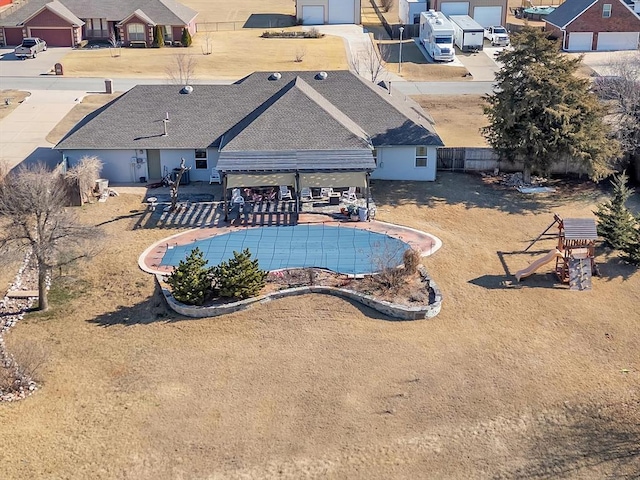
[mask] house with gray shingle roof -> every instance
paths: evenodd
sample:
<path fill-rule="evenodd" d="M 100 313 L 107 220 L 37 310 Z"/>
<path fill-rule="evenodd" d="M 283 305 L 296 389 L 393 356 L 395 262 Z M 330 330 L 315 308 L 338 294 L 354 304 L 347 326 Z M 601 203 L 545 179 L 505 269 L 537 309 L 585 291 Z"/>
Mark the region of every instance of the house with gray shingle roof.
<path fill-rule="evenodd" d="M 0 21 L 0 45 L 19 45 L 24 37 L 39 37 L 46 41 L 49 46 L 76 46 L 84 40 L 95 40 L 108 41 L 112 36 L 124 45 L 129 45 L 133 42 L 150 46 L 154 39 L 155 28 L 161 25 L 164 36 L 163 42 L 180 42 L 184 27 L 195 35 L 196 28 L 195 19 L 198 13 L 174 0 L 30 0 Z"/>
<path fill-rule="evenodd" d="M 211 170 L 220 171 L 228 187 L 276 185 L 301 185 L 311 187 L 365 186 L 369 178 L 393 180 L 436 180 L 436 149 L 443 145 L 429 117 L 413 101 L 399 101 L 385 89 L 364 80 L 348 71 L 310 72 L 254 73 L 230 85 L 195 85 L 189 88 L 170 85 L 138 85 L 79 122 L 55 147 L 71 165 L 86 155 L 95 155 L 103 161 L 103 176 L 115 183 L 159 180 L 185 160 L 192 180 L 209 182 Z"/>
<path fill-rule="evenodd" d="M 543 19 L 546 23 L 545 29 L 551 36 L 561 39 L 563 49 L 567 51 L 602 51 L 635 50 L 639 49 L 640 31 L 640 0 L 567 0 Z"/>

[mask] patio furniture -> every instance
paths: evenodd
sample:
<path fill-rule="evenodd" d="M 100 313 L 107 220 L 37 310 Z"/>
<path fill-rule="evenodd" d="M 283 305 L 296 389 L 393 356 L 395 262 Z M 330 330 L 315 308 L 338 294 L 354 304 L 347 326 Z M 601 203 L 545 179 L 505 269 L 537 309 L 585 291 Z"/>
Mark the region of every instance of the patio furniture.
<path fill-rule="evenodd" d="M 275 201 L 277 196 L 278 192 L 275 188 L 272 188 L 269 192 L 264 195 L 264 197 L 268 203 L 269 202 Z"/>
<path fill-rule="evenodd" d="M 288 200 L 293 200 L 292 194 L 290 189 L 286 185 L 284 186 L 280 186 L 279 189 L 278 196 L 279 200 L 290 199 Z"/>
<path fill-rule="evenodd" d="M 341 196 L 340 193 L 337 192 L 333 192 L 329 194 L 329 204 L 332 205 L 339 205 L 340 203 Z"/>
<path fill-rule="evenodd" d="M 328 198 L 331 196 L 329 195 L 333 193 L 333 188 L 331 187 L 322 187 L 320 191 L 320 196 L 323 198 Z"/>
<path fill-rule="evenodd" d="M 232 190 L 232 194 L 231 203 L 233 204 L 244 205 L 245 201 L 244 198 L 241 193 L 240 189 L 237 189 L 237 188 Z"/>
<path fill-rule="evenodd" d="M 342 198 L 347 200 L 348 201 L 356 201 L 357 197 L 355 191 L 356 191 L 356 187 L 348 187 L 350 188 L 346 191 L 342 192 Z"/>
<path fill-rule="evenodd" d="M 312 192 L 310 187 L 303 187 L 300 194 L 301 196 L 301 200 L 305 200 L 305 199 L 310 201 L 314 199 L 313 198 Z"/>
<path fill-rule="evenodd" d="M 213 168 L 211 169 L 209 185 L 215 183 L 221 184 L 222 182 L 221 176 L 219 171 Z"/>

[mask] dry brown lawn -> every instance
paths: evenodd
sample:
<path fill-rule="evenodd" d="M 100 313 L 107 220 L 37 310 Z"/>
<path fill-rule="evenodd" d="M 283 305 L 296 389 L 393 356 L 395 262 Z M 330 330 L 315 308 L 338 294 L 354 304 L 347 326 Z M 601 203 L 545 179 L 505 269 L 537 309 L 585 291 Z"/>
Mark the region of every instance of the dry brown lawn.
<path fill-rule="evenodd" d="M 486 147 L 487 144 L 479 129 L 487 124 L 487 120 L 481 107 L 485 104 L 481 95 L 424 95 L 411 97 L 433 117 L 437 131 L 447 147 Z"/>
<path fill-rule="evenodd" d="M 121 93 L 105 94 L 88 95 L 82 99 L 82 102 L 76 105 L 54 128 L 46 137 L 47 141 L 55 145 L 81 120 L 86 116 L 115 99 L 119 97 Z"/>
<path fill-rule="evenodd" d="M 399 49 L 399 45 L 398 41 L 379 41 L 379 47 L 383 58 L 385 62 L 385 68 L 389 71 L 400 76 L 408 81 L 463 81 L 472 79 L 464 74 L 468 73 L 467 68 L 460 66 L 455 66 L 443 63 L 429 63 L 416 44 L 413 40 L 407 40 L 403 42 L 402 61 L 402 65 L 401 72 L 398 72 Z"/>
<path fill-rule="evenodd" d="M 242 313 L 212 319 L 188 320 L 167 312 L 154 288 L 153 278 L 137 269 L 137 256 L 152 242 L 177 231 L 138 229 L 141 196 L 125 195 L 79 210 L 84 221 L 104 225 L 110 240 L 106 249 L 89 264 L 66 270 L 53 284 L 51 312 L 31 315 L 6 335 L 8 347 L 30 337 L 49 350 L 49 362 L 42 372 L 42 389 L 23 403 L 0 405 L 0 436 L 6 440 L 0 452 L 3 479 L 46 478 L 364 478 L 465 478 L 616 478 L 640 473 L 638 448 L 640 442 L 638 305 L 640 273 L 604 250 L 597 257 L 603 277 L 594 279 L 593 291 L 573 292 L 558 284 L 547 267 L 517 286 L 511 274 L 554 246 L 553 240 L 537 244 L 530 255 L 517 253 L 550 223 L 553 211 L 563 216 L 589 216 L 601 192 L 588 185 L 560 184 L 557 195 L 529 197 L 483 184 L 479 177 L 444 173 L 434 183 L 376 182 L 373 189 L 379 208 L 378 218 L 431 232 L 443 239 L 444 247 L 424 262 L 446 297 L 441 314 L 431 321 L 393 322 L 366 308 L 333 297 L 307 296 L 269 302 Z M 638 211 L 640 199 L 636 193 L 633 206 Z"/>
<path fill-rule="evenodd" d="M 4 118 L 10 114 L 26 97 L 30 96 L 30 92 L 15 90 L 0 90 L 0 120 Z"/>
<path fill-rule="evenodd" d="M 212 55 L 202 55 L 207 36 L 200 34 L 195 36 L 192 48 L 172 48 L 150 49 L 121 48 L 121 56 L 115 58 L 108 49 L 92 49 L 73 51 L 60 61 L 65 65 L 65 75 L 82 77 L 105 76 L 156 78 L 168 78 L 167 69 L 175 70 L 177 55 L 191 55 L 195 62 L 195 78 L 237 79 L 256 71 L 327 70 L 348 68 L 343 38 L 328 36 L 319 39 L 291 39 L 261 38 L 262 29 L 246 29 L 237 31 L 223 32 L 213 32 L 209 34 L 212 47 Z M 301 50 L 305 52 L 302 62 L 295 62 L 296 54 Z"/>

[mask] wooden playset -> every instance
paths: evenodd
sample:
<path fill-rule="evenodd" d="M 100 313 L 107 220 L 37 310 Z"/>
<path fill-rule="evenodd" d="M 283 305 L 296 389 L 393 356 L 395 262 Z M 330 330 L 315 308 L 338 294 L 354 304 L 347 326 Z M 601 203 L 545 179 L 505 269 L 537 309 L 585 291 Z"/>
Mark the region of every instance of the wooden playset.
<path fill-rule="evenodd" d="M 595 243 L 598 237 L 595 220 L 587 218 L 571 218 L 563 219 L 559 216 L 554 214 L 554 220 L 523 252 L 527 251 L 556 224 L 558 228 L 558 238 L 557 247 L 546 255 L 533 262 L 525 269 L 518 271 L 515 275 L 518 281 L 532 274 L 541 266 L 555 260 L 555 272 L 562 283 L 568 283 L 571 290 L 591 290 L 591 277 L 598 274 L 595 258 Z"/>

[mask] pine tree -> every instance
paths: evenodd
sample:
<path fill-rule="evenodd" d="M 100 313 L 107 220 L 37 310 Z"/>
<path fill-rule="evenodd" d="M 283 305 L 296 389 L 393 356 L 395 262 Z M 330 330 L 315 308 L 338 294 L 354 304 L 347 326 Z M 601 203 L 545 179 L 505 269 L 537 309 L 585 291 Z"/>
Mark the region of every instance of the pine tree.
<path fill-rule="evenodd" d="M 172 287 L 172 295 L 180 302 L 191 305 L 202 305 L 207 297 L 212 291 L 212 275 L 213 269 L 205 267 L 208 261 L 204 259 L 202 251 L 196 247 L 191 252 L 185 260 L 181 260 L 178 266 L 167 279 L 167 283 Z"/>
<path fill-rule="evenodd" d="M 257 259 L 251 261 L 251 254 L 248 248 L 241 253 L 233 251 L 234 257 L 227 262 L 223 262 L 215 268 L 215 277 L 220 296 L 241 299 L 245 299 L 257 295 L 266 283 L 267 272 L 260 269 L 258 263 Z"/>
<path fill-rule="evenodd" d="M 156 48 L 164 47 L 164 34 L 163 27 L 160 25 L 156 25 L 154 29 L 154 36 L 152 44 L 153 47 L 158 47 Z"/>
<path fill-rule="evenodd" d="M 609 174 L 611 161 L 619 156 L 619 144 L 611 139 L 609 128 L 603 121 L 604 112 L 597 98 L 589 91 L 590 81 L 574 76 L 581 63 L 581 58 L 570 58 L 559 52 L 555 42 L 546 38 L 544 33 L 530 27 L 526 27 L 512 38 L 513 49 L 501 52 L 497 58 L 504 65 L 496 75 L 496 86 L 493 93 L 486 97 L 487 105 L 484 109 L 490 124 L 482 129 L 483 135 L 503 160 L 523 162 L 525 182 L 529 182 L 532 169 L 547 176 L 554 161 L 566 157 L 578 160 L 593 179 L 603 178 Z"/>
<path fill-rule="evenodd" d="M 640 214 L 636 218 L 636 227 L 628 244 L 623 247 L 623 253 L 622 258 L 630 263 L 640 266 Z"/>
<path fill-rule="evenodd" d="M 611 198 L 597 205 L 597 209 L 594 213 L 598 219 L 597 233 L 605 239 L 606 244 L 615 249 L 623 250 L 632 240 L 637 233 L 634 229 L 636 220 L 632 214 L 626 207 L 626 202 L 633 193 L 633 189 L 627 187 L 628 177 L 625 172 L 614 176 L 611 182 L 613 186 L 613 192 Z"/>
<path fill-rule="evenodd" d="M 187 28 L 183 28 L 181 42 L 184 47 L 190 47 L 192 44 L 192 38 L 190 33 L 188 29 Z"/>

